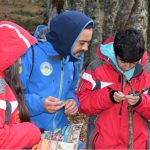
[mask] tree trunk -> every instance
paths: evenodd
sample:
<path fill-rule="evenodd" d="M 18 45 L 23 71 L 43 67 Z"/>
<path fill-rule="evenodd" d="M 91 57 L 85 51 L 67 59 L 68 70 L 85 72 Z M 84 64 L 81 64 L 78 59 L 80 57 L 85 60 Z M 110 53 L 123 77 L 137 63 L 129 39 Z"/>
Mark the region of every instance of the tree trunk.
<path fill-rule="evenodd" d="M 150 2 L 147 0 L 142 1 L 140 0 L 131 0 L 127 2 L 126 0 L 70 0 L 47 0 L 49 6 L 47 7 L 49 11 L 47 11 L 49 18 L 49 20 L 55 15 L 65 10 L 78 10 L 85 13 L 87 15 L 91 17 L 95 22 L 94 32 L 93 39 L 89 48 L 88 54 L 86 56 L 86 62 L 89 62 L 88 63 L 93 60 L 96 56 L 95 52 L 100 43 L 101 43 L 107 38 L 111 36 L 115 36 L 116 32 L 121 29 L 130 27 L 135 28 L 141 30 L 144 36 L 146 44 L 146 48 L 148 48 L 149 50 L 150 44 L 150 32 L 149 23 L 150 17 L 148 17 L 148 14 L 150 10 Z"/>

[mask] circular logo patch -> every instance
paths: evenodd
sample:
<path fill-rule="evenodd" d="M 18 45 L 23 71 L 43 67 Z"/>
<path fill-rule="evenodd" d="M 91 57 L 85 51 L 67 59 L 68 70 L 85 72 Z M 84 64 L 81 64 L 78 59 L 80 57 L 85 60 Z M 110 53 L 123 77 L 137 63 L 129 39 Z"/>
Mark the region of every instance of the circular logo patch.
<path fill-rule="evenodd" d="M 43 75 L 48 76 L 52 73 L 53 69 L 51 64 L 47 62 L 43 62 L 40 67 L 40 70 Z"/>

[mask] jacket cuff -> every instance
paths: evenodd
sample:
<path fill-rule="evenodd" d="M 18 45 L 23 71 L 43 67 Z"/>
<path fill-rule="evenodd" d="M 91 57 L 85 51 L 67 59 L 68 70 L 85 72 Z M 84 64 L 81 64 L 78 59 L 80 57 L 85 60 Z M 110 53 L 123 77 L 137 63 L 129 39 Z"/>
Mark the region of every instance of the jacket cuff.
<path fill-rule="evenodd" d="M 109 95 L 111 100 L 114 104 L 118 104 L 120 102 L 116 102 L 114 98 L 115 97 L 113 97 L 115 92 L 119 92 L 117 90 L 113 90 L 109 93 L 111 94 Z"/>
<path fill-rule="evenodd" d="M 142 99 L 141 95 L 140 94 L 139 96 L 140 98 L 138 102 L 134 105 L 131 106 L 135 107 L 137 106 L 141 103 Z"/>

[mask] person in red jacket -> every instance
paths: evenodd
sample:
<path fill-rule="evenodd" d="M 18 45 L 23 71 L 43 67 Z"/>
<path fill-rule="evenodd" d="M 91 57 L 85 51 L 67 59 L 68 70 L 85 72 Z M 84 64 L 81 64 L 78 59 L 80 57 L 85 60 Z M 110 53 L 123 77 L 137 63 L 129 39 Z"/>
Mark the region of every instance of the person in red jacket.
<path fill-rule="evenodd" d="M 30 122 L 28 112 L 26 107 L 24 103 L 22 90 L 19 77 L 19 60 L 18 62 L 19 57 L 23 55 L 30 46 L 36 43 L 36 40 L 24 29 L 18 25 L 12 22 L 8 21 L 0 21 L 0 149 L 11 149 L 30 148 L 36 144 L 40 141 L 41 135 L 40 131 L 34 124 Z"/>
<path fill-rule="evenodd" d="M 98 58 L 91 62 L 87 69 L 84 73 L 79 83 L 77 91 L 77 96 L 80 102 L 80 112 L 86 114 L 90 114 L 97 115 L 96 125 L 94 133 L 90 144 L 92 149 L 147 149 L 148 141 L 148 132 L 147 123 L 144 119 L 150 120 L 150 80 L 150 75 L 148 71 L 146 71 L 147 54 L 146 54 L 144 45 L 145 43 L 142 34 L 138 31 L 134 29 L 130 28 L 131 29 L 120 30 L 116 35 L 114 39 L 112 38 L 107 39 L 97 50 Z"/>

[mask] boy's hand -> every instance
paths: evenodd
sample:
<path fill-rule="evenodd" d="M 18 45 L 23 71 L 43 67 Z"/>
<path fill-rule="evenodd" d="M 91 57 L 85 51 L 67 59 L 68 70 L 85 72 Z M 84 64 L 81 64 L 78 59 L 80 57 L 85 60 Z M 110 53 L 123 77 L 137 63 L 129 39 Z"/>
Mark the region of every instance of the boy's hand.
<path fill-rule="evenodd" d="M 113 96 L 114 100 L 119 103 L 120 102 L 124 100 L 125 100 L 125 96 L 122 92 L 118 91 L 116 91 Z"/>
<path fill-rule="evenodd" d="M 125 98 L 129 101 L 127 102 L 131 105 L 135 105 L 140 99 L 140 96 L 135 96 L 132 94 L 130 95 L 126 95 Z"/>
<path fill-rule="evenodd" d="M 74 115 L 78 112 L 78 108 L 76 102 L 72 99 L 68 99 L 67 101 L 66 99 L 65 105 L 66 103 L 65 108 L 65 114 L 68 115 Z"/>

